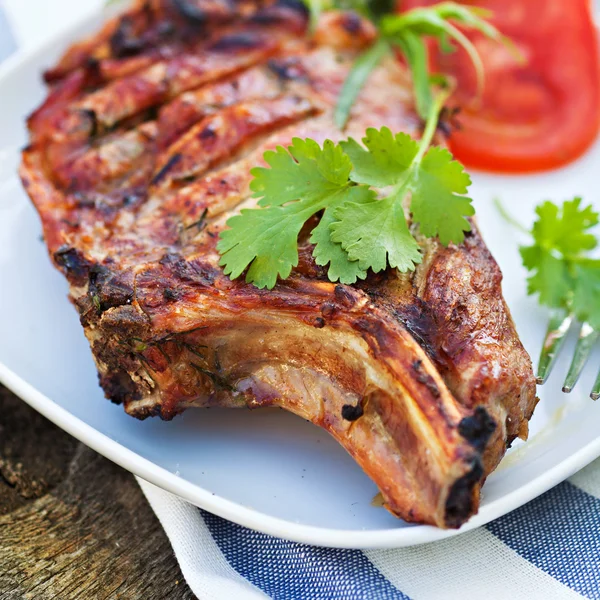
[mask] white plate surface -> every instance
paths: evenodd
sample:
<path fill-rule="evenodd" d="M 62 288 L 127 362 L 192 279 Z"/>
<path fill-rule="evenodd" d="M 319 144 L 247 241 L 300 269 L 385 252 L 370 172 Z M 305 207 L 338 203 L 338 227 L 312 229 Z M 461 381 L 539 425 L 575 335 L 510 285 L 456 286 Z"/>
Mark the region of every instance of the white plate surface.
<path fill-rule="evenodd" d="M 0 344 L 0 380 L 46 417 L 103 455 L 145 479 L 201 507 L 240 524 L 278 536 L 312 544 L 340 547 L 398 547 L 438 540 L 456 534 L 431 527 L 404 524 L 370 502 L 378 490 L 340 446 L 323 431 L 283 411 L 267 409 L 260 411 L 192 410 L 168 423 L 154 419 L 138 422 L 104 399 L 97 382 L 95 368 L 75 310 L 66 299 L 67 286 L 62 276 L 52 268 L 40 238 L 41 228 L 36 213 L 15 176 L 20 147 L 26 142 L 24 119 L 46 94 L 39 76 L 44 67 L 51 65 L 68 42 L 98 27 L 99 19 L 96 15 L 39 49 L 11 59 L 0 68 Z M 600 405 L 586 397 L 596 373 L 589 367 L 576 391 L 568 397 L 559 391 L 568 364 L 564 356 L 547 385 L 539 391 L 542 400 L 531 423 L 530 442 L 515 446 L 484 487 L 481 510 L 458 532 L 467 531 L 506 513 L 549 489 L 600 455 Z M 504 290 L 523 342 L 534 358 L 538 355 L 548 314 L 525 294 L 525 271 L 521 268 L 517 247 L 522 238 L 499 218 L 491 199 L 501 197 L 510 211 L 528 225 L 533 219 L 533 206 L 542 199 L 562 200 L 579 194 L 600 208 L 596 181 L 600 155 L 600 142 L 576 164 L 548 174 L 523 177 L 476 175 L 472 191 L 484 237 L 504 272 Z M 600 365 L 600 354 L 596 350 L 591 363 Z"/>

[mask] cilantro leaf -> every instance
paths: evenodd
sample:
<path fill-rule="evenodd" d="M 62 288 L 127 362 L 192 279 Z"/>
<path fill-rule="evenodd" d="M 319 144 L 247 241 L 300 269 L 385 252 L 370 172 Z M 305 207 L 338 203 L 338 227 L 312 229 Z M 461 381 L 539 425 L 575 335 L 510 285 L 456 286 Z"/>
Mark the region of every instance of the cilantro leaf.
<path fill-rule="evenodd" d="M 371 194 L 370 190 L 362 186 L 357 186 L 349 189 L 339 196 L 339 200 L 333 199 L 324 213 L 319 223 L 312 232 L 310 240 L 315 246 L 313 254 L 317 265 L 324 266 L 329 264 L 328 275 L 330 281 L 339 281 L 345 284 L 355 283 L 359 279 L 365 279 L 368 271 L 361 267 L 358 260 L 351 260 L 340 244 L 333 241 L 330 232 L 330 227 L 335 221 L 334 210 L 342 201 L 355 202 L 364 202 Z"/>
<path fill-rule="evenodd" d="M 588 323 L 594 328 L 600 328 L 600 260 L 589 258 L 589 252 L 598 246 L 598 240 L 591 230 L 599 223 L 599 215 L 591 206 L 583 207 L 581 199 L 577 197 L 559 206 L 549 201 L 540 204 L 536 209 L 537 218 L 531 230 L 533 241 L 532 245 L 520 247 L 523 264 L 530 272 L 528 280 L 528 295 L 539 295 L 539 303 L 554 308 L 562 308 L 571 312 L 579 321 Z"/>
<path fill-rule="evenodd" d="M 338 221 L 331 225 L 332 233 L 331 239 L 341 244 L 351 260 L 358 260 L 360 267 L 364 269 L 371 268 L 375 273 L 385 269 L 387 264 L 404 272 L 414 269 L 421 260 L 419 245 L 408 229 L 402 205 L 402 199 L 395 194 L 381 200 L 376 199 L 374 194 L 360 202 L 351 202 L 345 203 L 333 213 Z"/>
<path fill-rule="evenodd" d="M 570 201 L 565 201 L 561 208 L 549 201 L 545 202 L 536 208 L 537 219 L 533 227 L 532 234 L 537 244 L 548 249 L 554 249 L 567 256 L 576 256 L 583 251 L 594 249 L 597 245 L 596 237 L 588 231 L 598 224 L 598 215 L 591 206 L 581 208 L 581 198 L 577 197 Z"/>
<path fill-rule="evenodd" d="M 354 182 L 380 187 L 396 184 L 405 177 L 419 151 L 419 144 L 406 133 L 392 134 L 389 128 L 384 127 L 379 130 L 372 128 L 367 129 L 366 134 L 363 140 L 364 147 L 351 138 L 346 142 L 340 142 L 341 146 L 350 158 L 353 168 L 350 177 Z"/>
<path fill-rule="evenodd" d="M 279 277 L 286 279 L 298 262 L 298 237 L 306 221 L 320 211 L 324 211 L 320 223 L 312 232 L 311 241 L 316 244 L 314 252 L 317 264 L 329 267 L 328 276 L 333 281 L 339 280 L 343 283 L 353 283 L 366 277 L 366 271 L 360 267 L 357 261 L 352 261 L 339 245 L 331 241 L 328 228 L 333 220 L 333 209 L 343 201 L 357 199 L 369 190 L 350 187 L 349 175 L 352 168 L 351 160 L 338 145 L 326 139 L 322 149 L 314 140 L 294 138 L 292 144 L 287 150 L 281 147 L 265 153 L 264 158 L 270 168 L 258 167 L 251 171 L 254 177 L 249 187 L 259 199 L 260 209 L 246 209 L 227 221 L 228 228 L 222 232 L 217 247 L 222 256 L 220 261 L 225 273 L 234 279 L 247 269 L 246 280 L 261 288 L 272 288 Z"/>
<path fill-rule="evenodd" d="M 308 210 L 304 203 L 296 202 L 287 207 L 276 206 L 263 209 L 245 209 L 238 215 L 231 217 L 227 222 L 229 228 L 221 233 L 218 249 L 222 255 L 220 264 L 224 266 L 224 273 L 234 279 L 240 276 L 250 264 L 245 281 L 254 283 L 259 288 L 272 288 L 275 284 L 278 276 L 284 279 L 290 276 L 291 271 L 298 263 L 297 239 L 304 223 L 313 214 L 310 203 Z"/>
<path fill-rule="evenodd" d="M 587 322 L 595 329 L 600 330 L 600 309 L 598 305 L 598 300 L 600 297 L 600 260 L 587 259 L 579 262 L 574 267 L 574 285 L 572 303 L 572 308 L 578 319 L 582 322 Z"/>
<path fill-rule="evenodd" d="M 311 233 L 310 241 L 314 244 L 313 255 L 318 265 L 327 266 L 329 280 L 350 284 L 366 277 L 368 269 L 378 272 L 389 266 L 404 271 L 413 270 L 421 260 L 419 246 L 408 226 L 405 214 L 407 197 L 412 193 L 411 208 L 425 236 L 439 236 L 442 243 L 460 242 L 471 227 L 465 217 L 473 214 L 470 199 L 463 195 L 470 184 L 469 177 L 448 151 L 437 149 L 426 151 L 434 135 L 437 121 L 445 96 L 440 94 L 435 100 L 422 138 L 418 143 L 405 133 L 394 135 L 388 128 L 368 129 L 361 145 L 352 138 L 337 145 L 327 139 L 322 148 L 313 140 L 294 139 L 288 150 L 281 147 L 265 153 L 264 158 L 268 166 L 252 169 L 251 189 L 260 208 L 244 210 L 227 221 L 228 228 L 221 233 L 217 247 L 225 273 L 236 279 L 246 270 L 246 280 L 260 287 L 272 288 L 279 277 L 286 278 L 298 263 L 298 237 L 309 219 L 317 215 L 321 218 Z"/>
<path fill-rule="evenodd" d="M 471 179 L 459 162 L 453 160 L 452 155 L 445 149 L 438 147 L 433 147 L 426 154 L 417 173 L 417 182 L 413 187 L 411 209 L 414 220 L 420 224 L 421 233 L 428 237 L 438 236 L 442 244 L 447 246 L 451 242 L 459 244 L 464 240 L 464 232 L 472 230 L 470 224 L 465 217 L 474 215 L 475 211 L 471 204 L 471 199 L 465 196 L 471 183 Z"/>
<path fill-rule="evenodd" d="M 529 295 L 539 294 L 539 303 L 554 308 L 564 307 L 566 299 L 569 295 L 572 283 L 568 268 L 563 260 L 555 257 L 548 251 L 537 245 L 526 247 L 521 247 L 520 251 L 524 266 L 531 272 L 527 281 Z"/>
<path fill-rule="evenodd" d="M 249 186 L 255 197 L 261 198 L 258 206 L 282 206 L 288 202 L 301 199 L 308 201 L 320 198 L 338 191 L 340 187 L 347 184 L 352 165 L 349 158 L 345 156 L 341 148 L 329 140 L 326 140 L 322 150 L 314 140 L 294 138 L 291 145 L 287 150 L 280 146 L 274 151 L 265 152 L 264 159 L 270 168 L 258 167 L 250 170 L 254 178 Z"/>
<path fill-rule="evenodd" d="M 401 209 L 407 192 L 413 193 L 410 205 L 414 220 L 420 224 L 421 233 L 428 237 L 438 236 L 442 244 L 447 245 L 451 242 L 462 243 L 465 231 L 470 231 L 471 227 L 466 217 L 475 214 L 469 197 L 465 196 L 471 181 L 461 164 L 457 162 L 447 150 L 435 147 L 430 149 L 423 158 L 419 158 L 420 144 L 404 133 L 394 134 L 385 127 L 379 130 L 368 128 L 362 146 L 352 139 L 340 144 L 352 161 L 353 168 L 349 178 L 354 182 L 381 188 L 394 186 L 393 196 Z M 343 232 L 350 231 L 333 224 L 331 229 L 336 232 L 334 237 L 349 253 L 350 257 L 355 256 L 349 250 L 351 242 L 342 238 Z M 363 256 L 361 265 L 374 267 Z M 404 268 L 413 263 L 412 258 L 402 262 Z M 349 218 L 350 214 L 340 210 L 335 213 Z M 379 257 L 375 264 L 380 265 L 380 255 L 370 255 Z"/>

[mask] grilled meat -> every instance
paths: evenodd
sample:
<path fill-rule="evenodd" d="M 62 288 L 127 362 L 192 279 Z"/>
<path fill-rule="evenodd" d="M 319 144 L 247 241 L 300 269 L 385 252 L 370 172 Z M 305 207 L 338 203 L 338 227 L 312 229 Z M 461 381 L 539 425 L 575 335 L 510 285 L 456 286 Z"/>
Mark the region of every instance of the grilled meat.
<path fill-rule="evenodd" d="M 108 24 L 95 36 L 74 45 L 45 77 L 51 89 L 45 102 L 28 120 L 31 142 L 23 153 L 21 178 L 40 215 L 50 256 L 70 282 L 70 297 L 79 312 L 106 395 L 133 416 L 170 419 L 190 406 L 283 407 L 330 431 L 378 485 L 390 511 L 406 520 L 456 528 L 478 509 L 481 485 L 516 436 L 525 437 L 535 402 L 535 386 L 529 358 L 519 340 L 501 292 L 501 273 L 475 227 L 462 245 L 445 248 L 431 240 L 422 240 L 424 262 L 410 275 L 388 270 L 354 286 L 336 285 L 313 260 L 307 232 L 301 234 L 299 263 L 290 278 L 269 291 L 226 278 L 218 264 L 216 241 L 230 214 L 254 203 L 249 191 L 250 167 L 262 164 L 264 151 L 297 137 L 338 140 L 378 126 L 420 135 L 406 70 L 390 59 L 374 71 L 355 105 L 344 133 L 334 126 L 331 110 L 356 53 L 375 39 L 372 26 L 352 13 L 327 13 L 313 38 L 306 36 L 307 14 L 298 0 L 145 0 Z"/>

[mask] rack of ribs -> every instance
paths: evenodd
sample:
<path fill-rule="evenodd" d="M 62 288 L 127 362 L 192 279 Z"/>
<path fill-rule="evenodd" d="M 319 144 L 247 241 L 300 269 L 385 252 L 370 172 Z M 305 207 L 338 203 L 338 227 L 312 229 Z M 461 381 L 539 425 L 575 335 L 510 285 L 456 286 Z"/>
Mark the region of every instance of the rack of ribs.
<path fill-rule="evenodd" d="M 474 224 L 463 244 L 444 247 L 434 240 L 420 239 L 423 260 L 414 273 L 401 274 L 391 268 L 353 286 L 332 283 L 313 259 L 308 230 L 300 234 L 298 263 L 290 278 L 265 291 L 223 275 L 215 245 L 229 216 L 256 203 L 249 190 L 250 168 L 262 164 L 265 150 L 289 144 L 293 137 L 336 140 L 361 137 L 367 127 L 385 127 L 419 137 L 422 126 L 414 110 L 409 74 L 391 57 L 374 70 L 355 104 L 344 132 L 335 127 L 331 112 L 355 55 L 374 41 L 374 26 L 350 12 L 326 12 L 313 35 L 307 35 L 307 14 L 299 0 L 137 0 L 129 10 L 106 23 L 98 34 L 73 45 L 45 76 L 50 93 L 28 120 L 30 143 L 23 153 L 21 179 L 40 216 L 50 257 L 70 283 L 70 299 L 78 311 L 107 397 L 138 419 L 156 415 L 169 420 L 189 407 L 283 407 L 330 432 L 380 488 L 387 509 L 404 520 L 457 528 L 478 510 L 481 486 L 516 436 L 524 438 L 537 399 L 530 360 L 519 340 L 501 290 L 501 273 Z"/>

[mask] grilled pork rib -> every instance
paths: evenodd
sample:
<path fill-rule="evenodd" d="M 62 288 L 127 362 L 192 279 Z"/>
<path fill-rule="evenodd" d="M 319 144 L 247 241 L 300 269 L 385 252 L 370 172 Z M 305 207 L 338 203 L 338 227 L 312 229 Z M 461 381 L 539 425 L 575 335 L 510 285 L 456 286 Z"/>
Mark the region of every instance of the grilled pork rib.
<path fill-rule="evenodd" d="M 410 82 L 404 69 L 391 59 L 375 70 L 354 106 L 345 132 L 333 126 L 332 108 L 355 55 L 374 40 L 373 26 L 351 13 L 326 13 L 313 39 L 306 36 L 306 11 L 297 0 L 146 0 L 106 25 L 97 35 L 72 46 L 46 77 L 51 89 L 45 102 L 29 119 L 31 143 L 23 152 L 21 178 L 41 217 L 50 256 L 70 282 L 70 298 L 78 310 L 107 396 L 137 418 L 158 415 L 167 420 L 191 406 L 251 407 L 280 406 L 328 430 L 379 486 L 389 510 L 405 520 L 456 528 L 477 510 L 481 485 L 516 436 L 525 437 L 535 402 L 535 386 L 530 361 L 518 338 L 501 292 L 501 274 L 475 227 L 462 245 L 444 248 L 433 240 L 421 240 L 424 260 L 411 275 L 388 270 L 354 286 L 332 284 L 312 258 L 307 230 L 301 233 L 299 263 L 290 278 L 269 291 L 224 277 L 215 245 L 229 215 L 255 203 L 249 193 L 250 167 L 262 164 L 264 151 L 300 137 L 339 140 L 351 135 L 359 139 L 367 127 L 384 126 L 418 136 L 420 125 L 413 110 Z"/>

